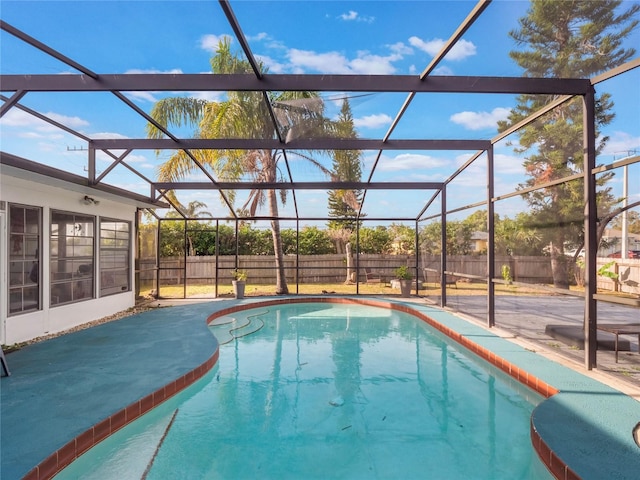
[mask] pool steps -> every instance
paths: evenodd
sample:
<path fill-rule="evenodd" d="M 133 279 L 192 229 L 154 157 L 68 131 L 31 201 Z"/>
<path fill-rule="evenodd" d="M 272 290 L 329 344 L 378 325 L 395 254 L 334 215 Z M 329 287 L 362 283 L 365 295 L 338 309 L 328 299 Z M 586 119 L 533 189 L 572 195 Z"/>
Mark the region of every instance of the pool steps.
<path fill-rule="evenodd" d="M 221 346 L 239 338 L 241 338 L 255 333 L 264 327 L 264 321 L 258 317 L 268 313 L 268 310 L 254 315 L 250 315 L 242 318 L 230 317 L 227 316 L 219 317 L 209 323 L 210 328 Z M 227 330 L 227 326 L 233 327 Z"/>

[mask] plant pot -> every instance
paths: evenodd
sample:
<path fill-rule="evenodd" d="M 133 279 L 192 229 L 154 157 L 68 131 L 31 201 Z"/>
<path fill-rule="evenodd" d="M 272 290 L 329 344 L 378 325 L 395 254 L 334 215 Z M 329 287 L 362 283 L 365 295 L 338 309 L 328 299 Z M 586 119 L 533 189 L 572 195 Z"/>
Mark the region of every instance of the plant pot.
<path fill-rule="evenodd" d="M 403 279 L 399 280 L 400 285 L 401 297 L 406 298 L 410 297 L 411 295 L 412 284 L 412 280 L 408 279 Z"/>
<path fill-rule="evenodd" d="M 245 287 L 246 283 L 245 281 L 237 280 L 233 280 L 232 283 L 233 287 L 234 295 L 236 299 L 240 299 L 244 298 Z"/>

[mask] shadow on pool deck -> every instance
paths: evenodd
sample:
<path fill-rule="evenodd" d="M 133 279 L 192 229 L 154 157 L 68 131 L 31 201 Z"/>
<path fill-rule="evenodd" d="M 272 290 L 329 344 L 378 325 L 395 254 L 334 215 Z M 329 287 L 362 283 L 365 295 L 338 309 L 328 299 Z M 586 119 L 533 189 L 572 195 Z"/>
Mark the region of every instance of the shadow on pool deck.
<path fill-rule="evenodd" d="M 40 462 L 74 438 L 116 412 L 199 366 L 215 353 L 218 345 L 205 323 L 208 316 L 215 311 L 240 303 L 251 304 L 266 298 L 209 301 L 156 309 L 28 346 L 7 356 L 12 375 L 1 379 L 0 388 L 1 426 L 0 439 L 1 464 L 0 479 L 20 479 Z M 640 467 L 640 450 L 633 442 L 631 429 L 640 421 L 640 403 L 593 379 L 553 362 L 522 347 L 514 348 L 514 344 L 448 312 L 426 305 L 418 299 L 412 299 L 407 305 L 481 344 L 485 343 L 493 352 L 561 390 L 559 394 L 540 404 L 532 416 L 535 428 L 546 443 L 583 478 L 636 478 Z"/>

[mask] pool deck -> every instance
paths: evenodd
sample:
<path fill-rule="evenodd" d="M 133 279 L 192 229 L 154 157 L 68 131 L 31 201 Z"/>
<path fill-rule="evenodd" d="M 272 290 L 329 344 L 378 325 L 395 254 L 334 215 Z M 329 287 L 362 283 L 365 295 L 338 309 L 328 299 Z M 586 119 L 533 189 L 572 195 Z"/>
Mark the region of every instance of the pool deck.
<path fill-rule="evenodd" d="M 50 478 L 57 468 L 57 462 L 64 463 L 75 455 L 71 450 L 80 448 L 79 438 L 89 435 L 95 440 L 105 437 L 104 429 L 113 431 L 125 424 L 128 416 L 135 417 L 205 373 L 217 359 L 217 343 L 206 325 L 206 319 L 218 310 L 283 298 L 262 298 L 209 301 L 155 309 L 28 346 L 7 356 L 11 377 L 1 377 L 0 386 L 0 478 L 4 480 L 27 478 Z M 640 421 L 640 402 L 593 378 L 552 360 L 469 321 L 420 301 L 405 301 L 360 297 L 366 301 L 392 303 L 412 309 L 436 322 L 445 330 L 456 332 L 464 342 L 477 344 L 481 352 L 491 352 L 491 361 L 527 383 L 539 386 L 538 391 L 559 392 L 545 400 L 533 411 L 531 424 L 534 446 L 547 459 L 556 478 L 606 479 L 636 479 L 640 470 L 640 448 L 634 442 L 633 429 Z M 315 297 L 302 297 L 307 302 Z"/>

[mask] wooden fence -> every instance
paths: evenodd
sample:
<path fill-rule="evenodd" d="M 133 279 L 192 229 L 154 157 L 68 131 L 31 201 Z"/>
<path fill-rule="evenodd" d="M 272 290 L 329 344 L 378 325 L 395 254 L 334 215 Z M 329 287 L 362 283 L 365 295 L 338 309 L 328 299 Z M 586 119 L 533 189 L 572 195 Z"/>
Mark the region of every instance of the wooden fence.
<path fill-rule="evenodd" d="M 216 284 L 216 278 L 219 284 L 230 283 L 235 265 L 235 256 L 200 256 L 162 258 L 158 271 L 162 285 L 181 285 L 185 280 L 190 284 Z M 345 255 L 328 255 L 286 256 L 284 262 L 288 282 L 327 284 L 344 282 L 348 276 Z M 502 265 L 508 266 L 510 276 L 513 281 L 532 284 L 552 284 L 552 276 L 550 258 L 541 256 L 497 256 L 495 260 L 496 279 L 502 278 Z M 401 265 L 408 265 L 415 274 L 416 258 L 411 255 L 387 255 L 361 254 L 358 259 L 359 281 L 366 282 L 365 268 L 370 269 L 387 282 L 394 278 L 394 270 Z M 616 260 L 610 270 L 618 274 L 618 282 L 602 276 L 598 276 L 598 288 L 608 290 L 635 294 L 640 293 L 640 259 Z M 238 256 L 238 268 L 247 271 L 249 283 L 266 285 L 275 284 L 276 277 L 274 256 Z M 465 278 L 471 281 L 486 278 L 487 266 L 487 256 L 449 256 L 446 271 L 458 273 L 458 278 Z M 420 256 L 418 260 L 418 275 L 423 282 L 439 283 L 440 256 Z M 154 281 L 156 273 L 155 259 L 140 259 L 140 280 L 144 285 Z M 598 269 L 613 259 L 598 258 Z"/>

